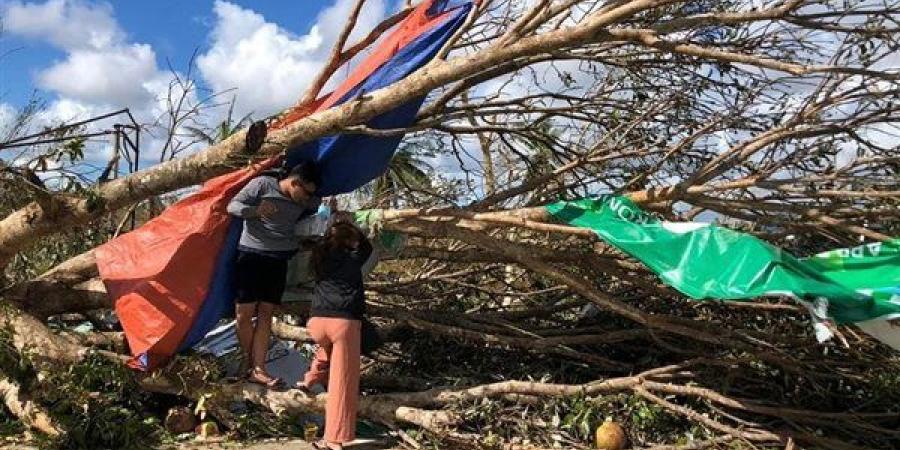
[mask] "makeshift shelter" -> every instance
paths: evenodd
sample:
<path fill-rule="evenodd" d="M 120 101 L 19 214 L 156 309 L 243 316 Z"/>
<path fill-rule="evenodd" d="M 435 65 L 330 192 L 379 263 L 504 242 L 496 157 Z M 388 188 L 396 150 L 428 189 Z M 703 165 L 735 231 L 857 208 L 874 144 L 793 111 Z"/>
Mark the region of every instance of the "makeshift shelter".
<path fill-rule="evenodd" d="M 273 160 L 255 167 L 236 171 L 210 180 L 196 193 L 172 206 L 160 215 L 134 231 L 119 237 L 98 248 L 96 252 L 99 270 L 123 327 L 133 356 L 130 366 L 144 370 L 154 368 L 180 350 L 191 347 L 213 328 L 225 312 L 233 308 L 234 291 L 232 285 L 233 263 L 242 222 L 229 216 L 225 209 L 231 198 L 262 169 L 270 167 Z M 343 103 L 402 79 L 431 60 L 463 24 L 477 0 L 427 0 L 421 4 L 389 34 L 367 58 L 332 93 L 324 95 L 308 107 L 293 110 L 272 126 L 278 128 L 308 115 Z M 317 161 L 322 170 L 323 182 L 317 194 L 324 196 L 350 192 L 385 172 L 402 135 L 385 137 L 356 134 L 340 134 L 313 141 L 287 151 L 286 160 L 289 167 L 305 160 Z M 377 129 L 403 128 L 413 122 L 424 98 L 419 98 L 370 120 L 366 126 Z"/>

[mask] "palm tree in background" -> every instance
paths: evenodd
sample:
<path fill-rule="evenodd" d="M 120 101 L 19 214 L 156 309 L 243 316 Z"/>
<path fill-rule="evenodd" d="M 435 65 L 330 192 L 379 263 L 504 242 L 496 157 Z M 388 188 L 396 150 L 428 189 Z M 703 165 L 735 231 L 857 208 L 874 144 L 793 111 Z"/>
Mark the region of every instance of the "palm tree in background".
<path fill-rule="evenodd" d="M 432 166 L 422 158 L 427 154 L 414 152 L 412 145 L 408 144 L 400 147 L 394 155 L 386 172 L 358 190 L 359 201 L 364 204 L 377 205 L 387 202 L 393 207 L 398 207 L 400 198 L 398 194 L 401 189 L 410 189 L 430 187 L 432 182 L 428 173 Z"/>

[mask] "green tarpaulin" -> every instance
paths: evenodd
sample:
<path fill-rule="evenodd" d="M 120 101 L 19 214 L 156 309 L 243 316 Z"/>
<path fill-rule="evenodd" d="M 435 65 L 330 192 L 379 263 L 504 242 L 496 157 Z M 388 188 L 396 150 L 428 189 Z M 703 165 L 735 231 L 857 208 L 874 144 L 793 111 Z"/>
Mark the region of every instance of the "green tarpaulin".
<path fill-rule="evenodd" d="M 827 306 L 827 316 L 838 323 L 857 323 L 877 320 L 882 333 L 894 331 L 884 320 L 900 318 L 900 239 L 830 251 L 807 258 L 798 258 L 781 249 L 750 235 L 707 223 L 661 221 L 642 210 L 625 197 L 605 197 L 550 204 L 546 208 L 555 218 L 571 225 L 591 229 L 606 242 L 640 261 L 660 276 L 664 282 L 693 299 L 702 300 L 747 300 L 762 296 L 790 296 L 809 306 L 816 304 Z M 900 327 L 896 327 L 896 335 L 900 336 Z"/>

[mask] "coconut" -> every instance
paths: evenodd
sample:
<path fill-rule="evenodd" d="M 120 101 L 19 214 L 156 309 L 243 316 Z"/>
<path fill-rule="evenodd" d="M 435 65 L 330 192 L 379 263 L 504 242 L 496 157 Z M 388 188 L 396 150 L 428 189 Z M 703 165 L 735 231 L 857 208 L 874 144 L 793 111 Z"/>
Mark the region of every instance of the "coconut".
<path fill-rule="evenodd" d="M 618 424 L 610 420 L 607 420 L 597 428 L 595 433 L 597 449 L 606 450 L 620 450 L 624 448 L 626 443 L 626 435 L 624 429 Z"/>

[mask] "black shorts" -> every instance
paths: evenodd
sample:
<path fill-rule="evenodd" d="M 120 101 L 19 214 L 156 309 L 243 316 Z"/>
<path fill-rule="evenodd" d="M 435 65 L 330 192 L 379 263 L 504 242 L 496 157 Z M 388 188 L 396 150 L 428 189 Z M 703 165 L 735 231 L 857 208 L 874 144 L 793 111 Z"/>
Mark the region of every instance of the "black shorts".
<path fill-rule="evenodd" d="M 280 305 L 285 288 L 288 260 L 284 259 L 271 257 L 252 252 L 238 251 L 235 270 L 236 290 L 236 303 L 248 303 L 263 302 Z"/>

